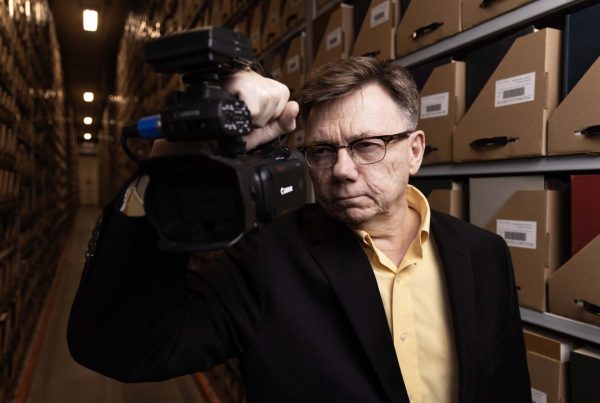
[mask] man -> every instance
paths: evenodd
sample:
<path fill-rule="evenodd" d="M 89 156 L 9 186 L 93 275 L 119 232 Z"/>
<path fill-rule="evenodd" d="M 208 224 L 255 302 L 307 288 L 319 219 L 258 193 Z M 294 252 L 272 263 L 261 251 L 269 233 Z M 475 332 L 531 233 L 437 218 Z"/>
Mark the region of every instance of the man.
<path fill-rule="evenodd" d="M 185 270 L 188 256 L 154 250 L 156 235 L 143 216 L 143 208 L 131 208 L 142 189 L 131 186 L 123 199 L 105 209 L 104 217 L 93 240 L 69 326 L 69 344 L 73 355 L 81 364 L 123 381 L 158 380 L 210 368 L 232 357 L 239 357 L 249 402 L 530 402 L 530 387 L 509 250 L 500 237 L 446 215 L 431 211 L 424 196 L 407 184 L 409 175 L 417 173 L 423 157 L 424 133 L 417 129 L 418 94 L 413 81 L 402 67 L 370 58 L 354 58 L 329 64 L 313 73 L 299 98 L 306 135 L 304 151 L 318 202 L 248 235 L 213 264 L 198 270 Z M 249 149 L 293 129 L 298 108 L 283 87 L 252 72 L 241 72 L 230 79 L 225 87 L 248 103 L 257 128 L 248 138 Z"/>

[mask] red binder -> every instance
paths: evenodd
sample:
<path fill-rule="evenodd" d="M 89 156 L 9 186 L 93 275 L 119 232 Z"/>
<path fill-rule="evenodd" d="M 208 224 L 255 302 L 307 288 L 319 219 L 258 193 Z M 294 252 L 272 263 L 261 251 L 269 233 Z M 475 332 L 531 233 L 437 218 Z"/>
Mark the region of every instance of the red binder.
<path fill-rule="evenodd" d="M 575 175 L 571 177 L 571 205 L 572 255 L 574 255 L 594 238 L 600 234 L 600 175 Z"/>

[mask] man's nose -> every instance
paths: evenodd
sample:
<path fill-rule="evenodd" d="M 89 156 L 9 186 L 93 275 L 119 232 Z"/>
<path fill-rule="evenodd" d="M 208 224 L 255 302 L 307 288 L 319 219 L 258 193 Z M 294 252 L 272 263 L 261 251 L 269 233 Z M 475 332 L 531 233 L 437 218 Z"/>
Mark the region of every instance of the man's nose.
<path fill-rule="evenodd" d="M 357 170 L 356 164 L 352 158 L 350 149 L 346 147 L 338 149 L 337 159 L 332 169 L 333 176 L 340 179 L 352 179 L 356 178 Z"/>

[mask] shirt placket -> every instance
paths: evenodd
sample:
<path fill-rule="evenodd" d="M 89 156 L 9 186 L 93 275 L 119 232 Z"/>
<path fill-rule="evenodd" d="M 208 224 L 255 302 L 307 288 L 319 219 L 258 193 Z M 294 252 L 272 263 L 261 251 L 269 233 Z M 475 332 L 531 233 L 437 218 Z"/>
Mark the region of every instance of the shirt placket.
<path fill-rule="evenodd" d="M 398 360 L 411 402 L 421 402 L 420 387 L 416 333 L 414 323 L 414 318 L 410 286 L 410 269 L 412 269 L 413 263 L 398 270 L 394 280 L 392 294 L 392 307 L 393 339 L 397 354 Z"/>

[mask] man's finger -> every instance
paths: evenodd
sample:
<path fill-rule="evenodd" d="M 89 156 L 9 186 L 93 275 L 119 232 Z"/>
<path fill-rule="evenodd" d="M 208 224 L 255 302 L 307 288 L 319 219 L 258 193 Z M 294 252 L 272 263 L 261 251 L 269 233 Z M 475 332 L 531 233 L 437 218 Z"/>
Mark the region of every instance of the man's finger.
<path fill-rule="evenodd" d="M 296 122 L 295 120 L 299 111 L 299 107 L 296 101 L 290 101 L 285 105 L 284 109 L 279 118 L 268 123 L 261 128 L 256 128 L 245 138 L 246 144 L 246 150 L 248 151 L 258 146 L 269 142 L 283 134 L 291 132 L 296 128 Z"/>

